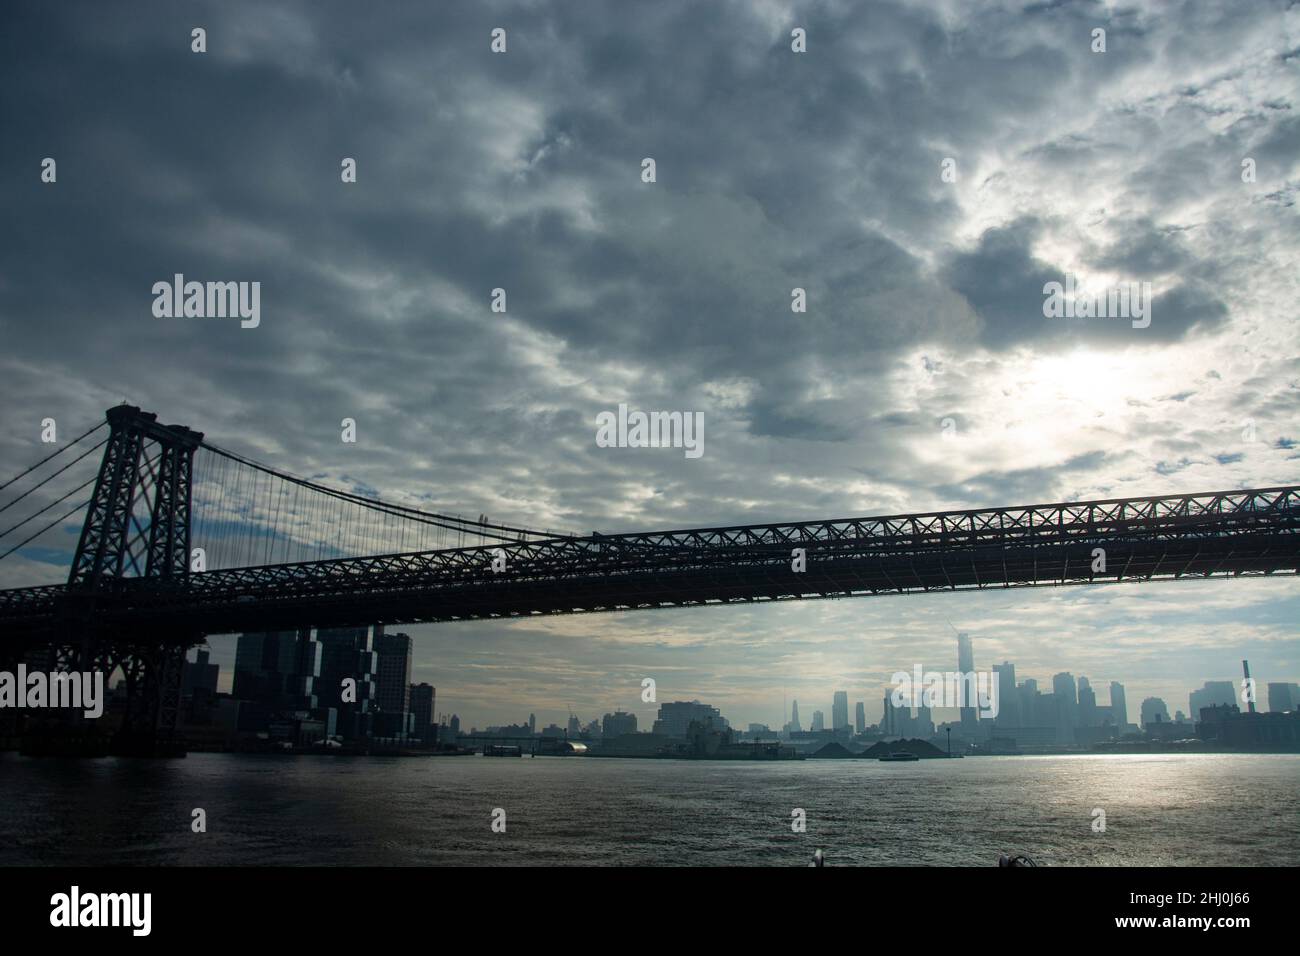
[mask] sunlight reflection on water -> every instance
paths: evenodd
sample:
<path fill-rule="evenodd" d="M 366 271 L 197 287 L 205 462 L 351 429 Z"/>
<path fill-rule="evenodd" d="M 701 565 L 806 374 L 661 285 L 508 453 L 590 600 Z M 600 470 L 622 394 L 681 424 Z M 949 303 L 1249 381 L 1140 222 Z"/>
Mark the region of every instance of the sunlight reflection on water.
<path fill-rule="evenodd" d="M 725 763 L 564 758 L 332 758 L 194 754 L 181 761 L 35 760 L 3 753 L 0 766 L 0 864 L 364 864 L 387 865 L 478 864 L 805 865 L 816 847 L 826 847 L 828 865 L 993 865 L 1000 852 L 1027 853 L 1043 865 L 1295 865 L 1300 863 L 1300 755 L 1002 757 L 892 764 L 858 760 L 775 763 Z M 191 810 L 199 806 L 207 811 L 208 833 L 190 832 Z M 507 833 L 493 834 L 488 824 L 495 807 L 507 810 Z M 807 811 L 807 833 L 790 831 L 793 808 Z M 1106 811 L 1106 832 L 1092 831 L 1094 807 Z"/>

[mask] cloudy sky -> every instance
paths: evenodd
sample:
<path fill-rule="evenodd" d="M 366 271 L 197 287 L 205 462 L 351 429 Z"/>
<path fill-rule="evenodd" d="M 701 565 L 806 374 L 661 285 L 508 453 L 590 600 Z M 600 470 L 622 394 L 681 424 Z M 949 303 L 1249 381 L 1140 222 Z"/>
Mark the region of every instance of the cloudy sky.
<path fill-rule="evenodd" d="M 525 526 L 620 531 L 1269 486 L 1300 481 L 1300 227 L 1300 7 L 1279 2 L 1040 3 L 472 2 L 430 4 L 254 3 L 5 4 L 0 39 L 0 371 L 0 480 L 43 456 L 39 421 L 52 416 L 70 437 L 124 399 L 284 470 Z M 979 667 L 1009 658 L 1024 678 L 1064 671 L 1127 683 L 1131 717 L 1150 693 L 1186 710 L 1189 687 L 1235 676 L 1248 655 L 1260 680 L 1300 680 L 1300 587 L 1293 577 L 821 602 L 417 628 L 416 675 L 468 723 L 595 716 L 620 705 L 650 719 L 639 681 L 656 677 L 660 699 L 702 698 L 738 722 L 782 722 L 782 700 L 798 698 L 805 721 L 841 687 L 874 718 L 893 670 L 956 664 L 952 624 L 972 634 Z M 192 279 L 260 281 L 261 321 L 155 318 L 151 286 L 178 272 Z M 704 452 L 596 447 L 596 415 L 618 406 L 703 413 Z M 1151 321 L 1045 318 L 1043 286 L 1073 273 L 1088 294 L 1128 283 L 1151 283 Z M 71 548 L 69 532 L 0 561 L 0 587 L 64 580 Z M 234 639 L 213 638 L 214 647 L 228 678 Z M 357 420 L 357 444 L 339 442 L 342 418 Z M 490 311 L 492 289 L 507 290 L 507 313 Z M 357 182 L 341 182 L 342 158 L 356 159 Z M 193 28 L 206 29 L 207 52 L 191 51 Z M 806 289 L 807 312 L 791 311 L 793 288 Z M 492 29 L 506 30 L 506 53 L 490 50 Z M 791 51 L 793 28 L 806 30 L 806 53 Z M 40 179 L 46 156 L 57 161 L 55 183 Z M 656 182 L 641 181 L 644 158 L 655 159 Z"/>

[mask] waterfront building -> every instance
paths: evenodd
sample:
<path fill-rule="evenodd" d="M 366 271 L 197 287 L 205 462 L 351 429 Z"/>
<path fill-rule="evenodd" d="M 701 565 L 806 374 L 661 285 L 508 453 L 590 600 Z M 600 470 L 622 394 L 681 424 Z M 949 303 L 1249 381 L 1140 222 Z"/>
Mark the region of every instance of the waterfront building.
<path fill-rule="evenodd" d="M 187 661 L 184 670 L 182 678 L 182 694 L 190 694 L 198 691 L 209 696 L 216 696 L 219 676 L 219 665 L 210 663 L 210 650 L 200 647 L 197 651 L 196 660 L 192 662 Z"/>
<path fill-rule="evenodd" d="M 436 689 L 427 683 L 411 684 L 409 691 L 409 696 L 412 718 L 412 736 L 421 743 L 430 744 L 435 743 L 434 726 L 434 718 L 436 698 Z"/>
<path fill-rule="evenodd" d="M 1205 681 L 1201 688 L 1190 692 L 1188 712 L 1192 721 L 1197 721 L 1203 708 L 1219 705 L 1224 706 L 1233 706 L 1237 704 L 1236 689 L 1231 681 Z"/>
<path fill-rule="evenodd" d="M 715 707 L 694 700 L 669 702 L 660 705 L 658 716 L 653 725 L 652 732 L 658 735 L 672 737 L 687 737 L 691 721 L 703 723 L 712 720 L 714 727 L 721 729 L 730 725 Z"/>
<path fill-rule="evenodd" d="M 408 735 L 409 715 L 411 711 L 410 692 L 410 678 L 412 669 L 413 639 L 405 633 L 386 634 L 381 631 L 374 636 L 374 649 L 376 664 L 374 734 L 379 737 L 403 739 Z"/>
<path fill-rule="evenodd" d="M 232 698 L 262 705 L 266 712 L 312 710 L 319 706 L 316 685 L 321 672 L 321 648 L 308 629 L 297 631 L 242 633 L 237 640 L 235 669 L 232 685 Z"/>
<path fill-rule="evenodd" d="M 1294 712 L 1300 709 L 1300 684 L 1280 682 L 1270 682 L 1267 686 L 1268 711 L 1273 713 Z M 1193 714 L 1198 713 L 1194 709 Z"/>
<path fill-rule="evenodd" d="M 373 728 L 373 703 L 376 694 L 375 677 L 377 661 L 373 645 L 375 634 L 382 634 L 382 625 L 352 628 L 314 629 L 314 639 L 320 646 L 320 669 L 316 688 L 321 708 L 336 710 L 337 735 L 349 740 L 371 736 Z"/>
<path fill-rule="evenodd" d="M 1171 722 L 1166 703 L 1161 698 L 1150 697 L 1143 700 L 1140 707 L 1141 723 L 1143 730 L 1154 724 L 1170 724 Z"/>
<path fill-rule="evenodd" d="M 602 738 L 617 737 L 626 734 L 633 734 L 637 732 L 637 718 L 635 714 L 619 710 L 611 714 L 604 714 L 601 729 Z M 680 736 L 685 736 L 685 729 Z"/>

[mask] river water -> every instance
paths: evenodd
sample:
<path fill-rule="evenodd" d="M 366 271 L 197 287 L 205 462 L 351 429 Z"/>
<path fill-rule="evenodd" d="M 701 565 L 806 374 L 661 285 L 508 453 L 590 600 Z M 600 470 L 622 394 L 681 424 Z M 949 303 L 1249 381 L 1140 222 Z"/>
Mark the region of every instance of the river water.
<path fill-rule="evenodd" d="M 998 757 L 894 763 L 858 760 L 757 763 L 565 758 L 353 758 L 195 754 L 173 761 L 32 759 L 0 753 L 0 865 L 207 865 L 211 864 L 524 865 L 557 864 L 674 865 L 806 865 L 816 847 L 824 848 L 828 865 L 993 865 L 1000 851 L 1027 853 L 1042 865 L 1300 865 L 1300 755 L 1229 755 Z M 192 832 L 193 809 L 205 810 L 207 832 Z M 806 833 L 792 832 L 795 809 L 806 814 Z M 493 813 L 504 810 L 505 833 L 492 832 Z M 1094 830 L 1097 808 L 1105 812 L 1105 832 Z"/>

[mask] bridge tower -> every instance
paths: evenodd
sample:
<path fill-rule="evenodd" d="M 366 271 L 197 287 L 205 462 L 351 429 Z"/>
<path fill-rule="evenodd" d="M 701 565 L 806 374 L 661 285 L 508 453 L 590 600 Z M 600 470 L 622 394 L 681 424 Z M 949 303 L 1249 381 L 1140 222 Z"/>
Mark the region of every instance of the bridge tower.
<path fill-rule="evenodd" d="M 63 637 L 52 650 L 54 669 L 103 670 L 106 680 L 121 666 L 127 685 L 127 709 L 112 749 L 125 754 L 165 755 L 184 751 L 176 736 L 181 700 L 181 686 L 186 650 L 203 635 L 155 633 L 142 624 L 126 632 L 112 632 L 99 622 L 97 612 L 112 607 L 121 597 L 122 585 L 131 578 L 147 578 L 162 586 L 184 587 L 189 574 L 193 459 L 203 435 L 185 427 L 158 425 L 155 415 L 125 404 L 108 410 L 109 435 L 71 568 L 61 630 Z"/>
<path fill-rule="evenodd" d="M 123 577 L 159 578 L 183 583 L 189 571 L 190 522 L 193 456 L 203 436 L 184 427 L 157 425 L 156 415 L 125 404 L 107 411 L 110 433 L 69 576 L 69 591 L 108 591 Z"/>

